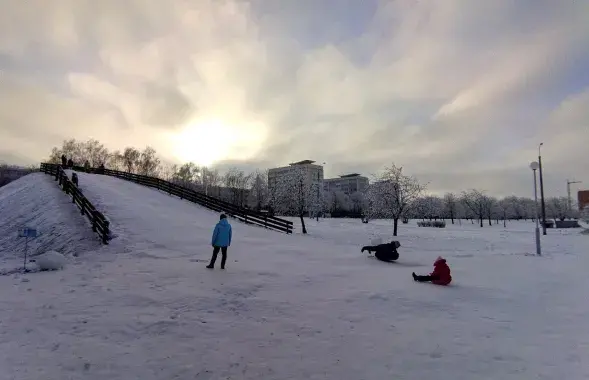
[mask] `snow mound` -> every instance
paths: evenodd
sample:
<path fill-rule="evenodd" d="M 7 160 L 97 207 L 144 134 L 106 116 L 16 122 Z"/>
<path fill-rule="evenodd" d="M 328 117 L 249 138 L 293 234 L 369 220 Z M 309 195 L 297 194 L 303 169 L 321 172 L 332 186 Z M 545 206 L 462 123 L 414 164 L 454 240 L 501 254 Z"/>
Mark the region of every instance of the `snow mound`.
<path fill-rule="evenodd" d="M 99 239 L 91 230 L 89 224 L 71 202 L 71 198 L 64 194 L 57 185 L 52 177 L 43 173 L 33 173 L 14 181 L 0 189 L 0 264 L 4 266 L 12 261 L 22 264 L 26 245 L 28 246 L 28 253 L 32 258 L 37 252 L 58 251 L 66 255 L 98 249 L 101 245 Z M 39 236 L 35 239 L 30 239 L 27 244 L 24 238 L 18 237 L 18 230 L 25 227 L 36 228 Z"/>
<path fill-rule="evenodd" d="M 49 251 L 45 253 L 37 256 L 30 261 L 34 261 L 37 265 L 39 269 L 43 271 L 48 270 L 56 270 L 63 269 L 67 261 L 65 256 L 55 251 Z"/>

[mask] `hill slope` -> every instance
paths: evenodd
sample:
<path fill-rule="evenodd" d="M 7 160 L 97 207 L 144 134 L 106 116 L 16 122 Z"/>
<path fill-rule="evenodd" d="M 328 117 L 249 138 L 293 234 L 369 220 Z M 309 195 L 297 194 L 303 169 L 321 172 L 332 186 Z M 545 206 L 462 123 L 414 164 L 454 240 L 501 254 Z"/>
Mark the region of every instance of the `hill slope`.
<path fill-rule="evenodd" d="M 54 250 L 67 255 L 96 249 L 100 247 L 100 242 L 76 207 L 71 203 L 71 199 L 62 192 L 51 177 L 42 173 L 33 173 L 14 181 L 0 189 L 0 261 L 5 263 L 16 260 L 24 254 L 25 243 L 24 239 L 18 238 L 18 229 L 28 226 L 39 230 L 40 236 L 29 243 L 29 254 L 42 253 L 48 250 Z"/>
<path fill-rule="evenodd" d="M 126 251 L 141 248 L 165 249 L 186 253 L 196 253 L 204 250 L 205 256 L 209 255 L 212 229 L 219 219 L 219 213 L 211 211 L 191 202 L 172 196 L 158 190 L 120 179 L 103 175 L 78 173 L 79 187 L 86 197 L 110 220 L 113 233 L 112 245 L 118 246 L 123 245 Z M 231 220 L 237 243 L 246 242 L 256 244 L 261 244 L 276 235 L 276 233 L 259 227 L 247 225 L 235 220 Z M 287 240 L 288 235 L 281 238 Z"/>

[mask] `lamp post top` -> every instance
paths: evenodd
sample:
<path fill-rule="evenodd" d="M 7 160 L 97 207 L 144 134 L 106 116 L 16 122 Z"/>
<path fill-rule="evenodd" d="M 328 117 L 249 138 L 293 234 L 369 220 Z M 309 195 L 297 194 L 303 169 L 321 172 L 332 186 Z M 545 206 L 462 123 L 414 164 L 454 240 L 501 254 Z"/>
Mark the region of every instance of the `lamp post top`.
<path fill-rule="evenodd" d="M 535 171 L 536 170 L 539 168 L 539 163 L 535 161 L 534 160 L 531 164 L 530 162 L 530 168 Z"/>

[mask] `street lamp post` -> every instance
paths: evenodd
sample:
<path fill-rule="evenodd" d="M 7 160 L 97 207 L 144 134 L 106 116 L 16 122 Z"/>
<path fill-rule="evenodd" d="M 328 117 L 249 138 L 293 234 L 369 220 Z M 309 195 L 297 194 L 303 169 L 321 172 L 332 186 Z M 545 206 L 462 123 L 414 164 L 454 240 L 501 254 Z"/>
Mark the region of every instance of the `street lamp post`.
<path fill-rule="evenodd" d="M 539 212 L 538 207 L 537 186 L 536 171 L 539 167 L 539 162 L 532 162 L 529 167 L 533 170 L 534 186 L 534 192 L 536 223 L 535 233 L 536 247 L 536 252 L 538 256 L 541 256 L 540 234 L 539 229 Z"/>
<path fill-rule="evenodd" d="M 543 145 L 543 143 L 540 143 L 538 147 L 538 157 L 539 171 L 540 187 L 541 203 L 542 221 L 542 225 L 543 235 L 547 235 L 546 218 L 545 200 L 544 196 L 543 177 L 542 163 L 541 152 L 541 148 Z"/>

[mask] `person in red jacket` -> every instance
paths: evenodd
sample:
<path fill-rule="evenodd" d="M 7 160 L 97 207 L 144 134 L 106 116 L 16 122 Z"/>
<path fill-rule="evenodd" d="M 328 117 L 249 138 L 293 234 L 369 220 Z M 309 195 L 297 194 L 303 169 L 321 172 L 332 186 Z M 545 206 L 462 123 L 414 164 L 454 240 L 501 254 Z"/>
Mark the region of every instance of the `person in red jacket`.
<path fill-rule="evenodd" d="M 430 282 L 437 285 L 448 285 L 452 280 L 451 271 L 449 267 L 446 262 L 446 260 L 439 256 L 434 263 L 434 271 L 429 275 L 425 276 L 421 276 L 417 275 L 413 272 L 412 274 L 414 281 L 421 282 Z"/>

